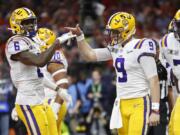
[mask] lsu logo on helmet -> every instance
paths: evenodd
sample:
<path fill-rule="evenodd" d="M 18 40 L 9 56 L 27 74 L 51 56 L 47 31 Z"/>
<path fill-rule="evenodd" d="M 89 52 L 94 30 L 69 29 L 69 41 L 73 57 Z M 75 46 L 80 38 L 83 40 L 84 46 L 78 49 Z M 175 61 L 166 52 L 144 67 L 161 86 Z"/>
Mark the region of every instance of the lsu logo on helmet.
<path fill-rule="evenodd" d="M 47 28 L 39 28 L 35 37 L 37 40 L 41 42 L 40 44 L 40 48 L 41 52 L 45 51 L 47 49 L 55 42 L 56 36 L 54 32 Z"/>

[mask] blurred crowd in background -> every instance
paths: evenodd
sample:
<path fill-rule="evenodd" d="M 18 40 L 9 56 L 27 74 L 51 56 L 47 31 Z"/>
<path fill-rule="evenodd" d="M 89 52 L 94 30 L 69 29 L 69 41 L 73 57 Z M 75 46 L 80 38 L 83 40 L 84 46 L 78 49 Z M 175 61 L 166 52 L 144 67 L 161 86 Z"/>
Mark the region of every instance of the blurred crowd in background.
<path fill-rule="evenodd" d="M 25 129 L 23 129 L 20 122 L 14 122 L 11 120 L 10 113 L 13 107 L 16 94 L 16 90 L 11 83 L 9 72 L 10 67 L 8 66 L 4 51 L 7 39 L 11 36 L 11 32 L 8 29 L 9 24 L 8 20 L 11 12 L 15 9 L 21 7 L 27 7 L 34 11 L 37 16 L 39 27 L 47 27 L 51 29 L 59 36 L 67 31 L 63 28 L 66 26 L 74 26 L 79 23 L 87 38 L 86 39 L 93 48 L 106 47 L 106 34 L 105 27 L 109 16 L 118 11 L 126 11 L 133 14 L 136 19 L 136 35 L 138 38 L 145 37 L 150 37 L 157 40 L 161 38 L 163 34 L 167 32 L 168 25 L 170 21 L 179 7 L 180 1 L 178 0 L 0 0 L 0 101 L 7 101 L 7 108 L 2 109 L 0 106 L 0 132 L 6 133 L 0 135 L 7 135 L 9 130 L 12 135 L 14 134 L 12 129 L 15 129 L 17 135 L 21 135 Z M 68 91 L 73 96 L 73 105 L 68 109 L 68 113 L 64 125 L 64 130 L 62 135 L 74 134 L 79 135 L 86 135 L 87 131 L 92 135 L 110 135 L 109 126 L 109 120 L 115 96 L 116 96 L 115 81 L 115 74 L 112 66 L 111 61 L 99 63 L 87 63 L 83 61 L 77 48 L 75 39 L 67 44 L 69 45 L 62 45 L 69 65 L 69 87 Z"/>

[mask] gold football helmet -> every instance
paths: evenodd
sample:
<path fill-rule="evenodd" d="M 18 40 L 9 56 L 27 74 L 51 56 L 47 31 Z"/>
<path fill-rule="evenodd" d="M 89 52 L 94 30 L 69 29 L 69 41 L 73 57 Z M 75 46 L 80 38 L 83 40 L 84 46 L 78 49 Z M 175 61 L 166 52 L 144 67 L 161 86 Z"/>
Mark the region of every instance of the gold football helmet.
<path fill-rule="evenodd" d="M 12 30 L 13 34 L 19 34 L 32 37 L 35 36 L 37 29 L 37 19 L 35 14 L 34 13 L 34 12 L 27 8 L 23 7 L 21 8 L 19 8 L 13 11 L 10 17 L 9 21 L 10 25 L 10 29 Z"/>
<path fill-rule="evenodd" d="M 134 35 L 136 30 L 135 27 L 135 18 L 131 14 L 124 12 L 118 12 L 114 14 L 113 14 L 108 21 L 107 26 L 106 24 L 106 29 L 108 30 L 110 37 L 111 41 L 110 42 L 111 45 L 119 44 L 119 43 L 121 44 L 125 42 L 127 40 L 133 35 Z"/>
<path fill-rule="evenodd" d="M 172 30 L 174 33 L 175 34 L 175 38 L 179 41 L 180 41 L 180 8 L 176 13 L 172 21 Z"/>
<path fill-rule="evenodd" d="M 56 36 L 54 32 L 47 28 L 39 28 L 36 35 L 36 38 L 41 42 L 40 47 L 41 52 L 45 51 L 47 49 L 55 42 L 56 38 Z"/>

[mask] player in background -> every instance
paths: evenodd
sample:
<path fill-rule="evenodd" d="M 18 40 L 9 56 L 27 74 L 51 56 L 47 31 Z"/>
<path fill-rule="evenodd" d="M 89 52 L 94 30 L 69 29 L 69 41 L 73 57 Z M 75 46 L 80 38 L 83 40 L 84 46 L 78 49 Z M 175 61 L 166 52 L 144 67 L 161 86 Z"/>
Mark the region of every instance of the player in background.
<path fill-rule="evenodd" d="M 176 13 L 171 23 L 172 32 L 170 32 L 164 36 L 160 42 L 161 46 L 161 51 L 162 55 L 166 58 L 167 61 L 170 65 L 172 69 L 172 71 L 175 77 L 178 81 L 176 82 L 178 83 L 177 87 L 178 95 L 175 105 L 171 114 L 171 116 L 169 126 L 169 135 L 180 135 L 180 127 L 179 129 L 180 123 L 180 98 L 179 96 L 180 92 L 178 86 L 179 88 L 180 82 L 180 47 L 179 49 L 180 43 L 180 8 Z"/>
<path fill-rule="evenodd" d="M 136 31 L 135 24 L 135 18 L 131 14 L 124 12 L 117 12 L 111 16 L 107 24 L 107 28 L 111 40 L 107 48 L 92 49 L 86 41 L 84 35 L 82 31 L 77 24 L 76 28 L 68 27 L 65 28 L 77 35 L 76 40 L 77 38 L 78 47 L 83 57 L 87 61 L 105 61 L 113 59 L 113 65 L 116 71 L 117 77 L 116 86 L 117 96 L 114 104 L 111 118 L 110 123 L 110 128 L 113 129 L 115 128 L 118 129 L 118 135 L 134 135 L 147 134 L 148 124 L 155 126 L 159 124 L 159 103 L 160 97 L 159 82 L 158 78 L 156 65 L 154 57 L 156 53 L 156 47 L 154 41 L 151 39 L 144 38 L 142 39 L 138 39 L 134 38 L 135 32 Z M 150 109 L 149 91 L 151 93 L 151 97 L 152 105 Z"/>
<path fill-rule="evenodd" d="M 63 90 L 67 92 L 68 85 L 67 72 L 68 64 L 63 52 L 62 47 L 61 49 L 57 49 L 51 59 L 45 67 L 43 67 L 43 68 L 44 79 L 47 79 L 53 83 L 54 83 Z M 71 102 L 70 95 L 69 96 L 66 92 L 64 95 L 66 96 L 61 98 L 61 97 L 56 94 L 58 93 L 54 91 L 52 87 L 48 87 L 47 85 L 47 81 L 44 81 L 45 88 L 45 92 L 46 102 L 52 106 L 55 113 L 58 114 L 57 124 L 58 130 L 59 135 L 61 135 L 61 124 L 65 116 L 67 110 L 67 106 L 66 102 Z M 49 29 L 45 28 L 39 28 L 37 32 L 37 34 L 35 38 L 37 41 L 38 43 L 40 40 L 40 48 L 41 52 L 43 52 L 49 48 L 54 42 L 56 38 L 56 36 L 54 32 Z M 56 97 L 56 100 L 58 97 L 58 103 L 53 101 Z"/>
<path fill-rule="evenodd" d="M 75 36 L 69 33 L 68 33 L 56 39 L 56 40 L 51 47 L 42 53 L 40 53 L 39 46 L 32 38 L 36 35 L 37 29 L 37 19 L 34 13 L 30 9 L 23 7 L 24 8 L 19 8 L 13 11 L 10 17 L 10 28 L 15 36 L 9 37 L 11 38 L 7 41 L 6 48 L 6 56 L 10 65 L 11 69 L 10 74 L 14 85 L 17 89 L 17 94 L 16 98 L 15 105 L 18 115 L 18 117 L 22 120 L 26 127 L 29 135 L 57 135 L 57 128 L 55 119 L 54 114 L 50 106 L 42 104 L 45 96 L 42 80 L 43 76 L 41 72 L 39 67 L 45 66 L 52 57 L 54 53 L 60 46 L 62 43 Z M 57 86 L 56 90 L 61 91 Z"/>
<path fill-rule="evenodd" d="M 154 40 L 156 43 L 156 54 L 155 58 L 157 67 L 157 71 L 159 79 L 160 89 L 160 124 L 156 126 L 153 126 L 149 128 L 148 135 L 166 135 L 167 131 L 167 127 L 169 120 L 169 115 L 171 112 L 174 105 L 174 100 L 172 87 L 171 78 L 171 69 L 169 65 L 168 65 L 166 60 L 163 58 L 162 57 L 159 52 L 160 52 L 159 46 L 158 42 Z"/>

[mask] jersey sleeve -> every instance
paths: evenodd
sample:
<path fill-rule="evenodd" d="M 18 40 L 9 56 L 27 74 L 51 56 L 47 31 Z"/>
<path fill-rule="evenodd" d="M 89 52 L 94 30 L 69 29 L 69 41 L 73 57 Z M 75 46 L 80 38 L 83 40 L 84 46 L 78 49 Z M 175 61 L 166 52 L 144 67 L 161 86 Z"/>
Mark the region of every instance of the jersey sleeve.
<path fill-rule="evenodd" d="M 148 39 L 142 39 L 139 43 L 139 47 L 138 50 L 139 48 L 138 54 L 137 61 L 140 62 L 140 59 L 145 56 L 154 57 L 156 54 L 156 46 L 158 46 L 158 42 L 154 41 L 156 40 Z"/>
<path fill-rule="evenodd" d="M 147 78 L 150 79 L 152 77 L 157 75 L 157 67 L 155 61 L 155 59 L 154 58 L 145 56 L 146 57 L 142 57 L 140 60 L 141 67 L 142 67 L 144 71 Z"/>
<path fill-rule="evenodd" d="M 16 54 L 23 51 L 29 50 L 29 46 L 28 45 L 25 41 L 21 40 L 13 40 L 9 42 L 8 41 L 7 48 L 7 52 L 12 55 L 15 54 Z"/>
<path fill-rule="evenodd" d="M 96 55 L 97 61 L 106 61 L 112 59 L 112 56 L 109 48 L 101 48 L 97 49 L 94 49 Z"/>
<path fill-rule="evenodd" d="M 62 55 L 60 51 L 55 51 L 55 52 L 50 61 L 53 62 L 62 62 L 62 58 L 61 57 Z"/>
<path fill-rule="evenodd" d="M 63 53 L 64 52 L 57 50 L 59 51 L 55 51 L 55 52 L 48 64 L 52 63 L 56 63 L 63 64 L 65 67 L 66 69 L 68 66 L 68 64 L 66 58 Z"/>

